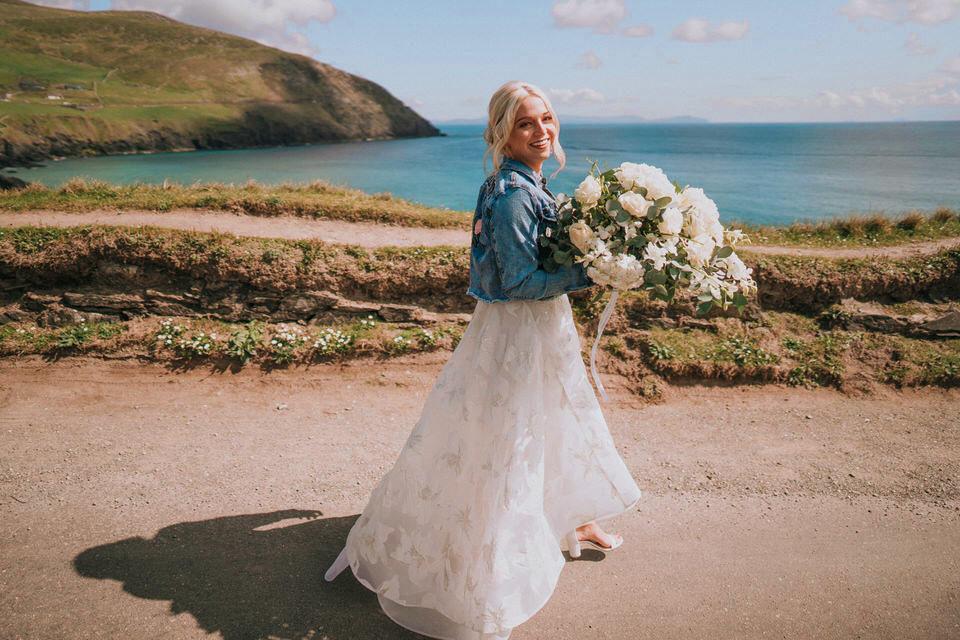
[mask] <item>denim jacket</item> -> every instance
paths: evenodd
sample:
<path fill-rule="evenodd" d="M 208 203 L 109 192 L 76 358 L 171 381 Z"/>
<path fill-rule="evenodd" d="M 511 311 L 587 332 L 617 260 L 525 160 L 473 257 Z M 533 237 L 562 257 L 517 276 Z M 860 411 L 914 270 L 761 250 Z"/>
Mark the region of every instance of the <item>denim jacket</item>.
<path fill-rule="evenodd" d="M 545 180 L 523 163 L 507 158 L 498 171 L 487 178 L 479 192 L 472 228 L 469 295 L 487 302 L 499 302 L 515 300 L 543 300 L 592 286 L 582 265 L 562 266 L 553 274 L 541 269 L 541 249 L 538 240 L 547 226 L 556 227 L 557 209 L 553 195 L 546 189 Z"/>

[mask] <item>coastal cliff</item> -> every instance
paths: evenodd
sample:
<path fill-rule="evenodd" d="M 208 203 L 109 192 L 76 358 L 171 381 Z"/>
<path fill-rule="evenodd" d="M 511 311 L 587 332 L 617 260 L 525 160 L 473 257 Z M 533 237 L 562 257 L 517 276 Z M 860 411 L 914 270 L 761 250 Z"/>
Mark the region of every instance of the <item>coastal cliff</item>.
<path fill-rule="evenodd" d="M 439 130 L 376 83 L 302 56 L 271 48 L 243 38 L 184 24 L 154 13 L 119 11 L 84 12 L 36 6 L 19 0 L 0 0 L 0 149 L 0 165 L 16 165 L 56 157 L 196 149 L 216 149 L 439 135 Z"/>

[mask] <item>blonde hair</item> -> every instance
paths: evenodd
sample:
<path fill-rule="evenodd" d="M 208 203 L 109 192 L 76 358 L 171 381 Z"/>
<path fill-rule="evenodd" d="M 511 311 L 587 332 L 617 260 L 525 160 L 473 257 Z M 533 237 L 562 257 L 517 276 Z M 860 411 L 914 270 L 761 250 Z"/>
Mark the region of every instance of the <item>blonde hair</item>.
<path fill-rule="evenodd" d="M 533 84 L 517 81 L 513 81 L 504 84 L 496 90 L 490 100 L 488 108 L 489 120 L 483 135 L 487 148 L 483 161 L 483 166 L 485 171 L 488 156 L 493 156 L 493 173 L 497 172 L 505 157 L 504 151 L 515 123 L 520 104 L 528 95 L 541 99 L 558 127 L 558 135 L 553 141 L 552 152 L 560 165 L 551 177 L 560 171 L 565 166 L 565 154 L 559 142 L 559 121 L 549 99 L 541 89 Z"/>

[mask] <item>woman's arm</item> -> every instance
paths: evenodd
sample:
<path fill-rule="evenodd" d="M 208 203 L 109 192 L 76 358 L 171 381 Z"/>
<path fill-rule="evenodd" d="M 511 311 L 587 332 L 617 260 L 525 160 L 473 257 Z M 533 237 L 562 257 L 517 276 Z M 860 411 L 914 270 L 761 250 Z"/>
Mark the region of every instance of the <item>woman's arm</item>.
<path fill-rule="evenodd" d="M 538 229 L 538 216 L 534 208 L 533 196 L 522 188 L 511 188 L 495 199 L 490 216 L 494 249 L 504 294 L 512 299 L 534 300 L 554 297 L 564 293 L 590 287 L 593 283 L 587 278 L 584 268 L 578 264 L 568 267 L 562 266 L 554 273 L 545 272 L 539 265 Z"/>

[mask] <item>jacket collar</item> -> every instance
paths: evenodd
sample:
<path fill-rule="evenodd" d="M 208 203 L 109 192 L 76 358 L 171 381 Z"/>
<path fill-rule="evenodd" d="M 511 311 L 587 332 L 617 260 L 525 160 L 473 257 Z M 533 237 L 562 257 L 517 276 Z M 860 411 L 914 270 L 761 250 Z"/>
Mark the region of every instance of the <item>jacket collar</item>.
<path fill-rule="evenodd" d="M 501 168 L 504 169 L 514 171 L 522 174 L 529 178 L 534 184 L 541 186 L 546 186 L 546 179 L 537 173 L 532 169 L 523 163 L 511 158 L 505 158 Z"/>

